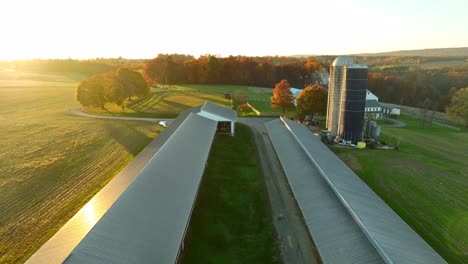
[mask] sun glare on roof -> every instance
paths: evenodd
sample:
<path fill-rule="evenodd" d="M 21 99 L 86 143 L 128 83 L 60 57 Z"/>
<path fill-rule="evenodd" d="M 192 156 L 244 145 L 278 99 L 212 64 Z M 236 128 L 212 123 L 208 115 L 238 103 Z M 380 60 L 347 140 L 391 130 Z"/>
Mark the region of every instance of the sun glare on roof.
<path fill-rule="evenodd" d="M 83 207 L 82 211 L 84 216 L 85 216 L 86 222 L 88 224 L 91 226 L 94 226 L 98 220 L 97 214 L 96 213 L 96 209 L 94 205 L 93 200 L 91 200 Z"/>

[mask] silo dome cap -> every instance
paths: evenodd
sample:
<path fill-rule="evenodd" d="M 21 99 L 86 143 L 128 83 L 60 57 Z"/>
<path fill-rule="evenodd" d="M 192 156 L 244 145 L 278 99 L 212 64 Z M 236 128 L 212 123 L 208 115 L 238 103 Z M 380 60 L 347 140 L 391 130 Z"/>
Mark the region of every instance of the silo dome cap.
<path fill-rule="evenodd" d="M 339 56 L 333 61 L 332 66 L 343 66 L 347 64 L 352 64 L 353 62 L 352 58 L 347 56 Z"/>

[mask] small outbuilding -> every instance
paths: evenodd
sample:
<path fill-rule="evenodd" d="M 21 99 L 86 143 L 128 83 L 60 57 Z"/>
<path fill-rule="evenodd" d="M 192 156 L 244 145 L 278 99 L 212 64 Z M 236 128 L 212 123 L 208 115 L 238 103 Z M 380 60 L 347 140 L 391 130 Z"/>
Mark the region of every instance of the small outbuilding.
<path fill-rule="evenodd" d="M 212 120 L 218 122 L 217 127 L 217 134 L 225 134 L 229 135 L 234 136 L 235 128 L 235 123 L 237 120 L 237 112 L 231 109 L 226 108 L 210 102 L 206 102 L 199 108 L 195 108 L 197 109 L 196 114 L 198 115 Z"/>

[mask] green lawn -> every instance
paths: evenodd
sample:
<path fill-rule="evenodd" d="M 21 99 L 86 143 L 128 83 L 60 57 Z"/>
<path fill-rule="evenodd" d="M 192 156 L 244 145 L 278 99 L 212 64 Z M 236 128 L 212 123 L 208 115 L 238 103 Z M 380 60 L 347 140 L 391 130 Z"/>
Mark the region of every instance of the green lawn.
<path fill-rule="evenodd" d="M 409 126 L 401 128 L 392 128 L 382 127 L 383 139 L 394 144 L 400 144 L 400 150 L 366 150 L 332 148 L 347 164 L 440 254 L 451 263 L 468 263 L 468 140 L 468 133 L 437 126 L 430 128 L 422 128 L 419 121 L 406 117 L 401 117 Z"/>
<path fill-rule="evenodd" d="M 168 86 L 164 88 L 153 88 L 148 96 L 140 98 L 136 98 L 131 101 L 125 101 L 126 109 L 122 111 L 121 107 L 114 104 L 106 104 L 104 109 L 87 107 L 83 109 L 87 113 L 108 115 L 123 116 L 155 117 L 164 118 L 175 118 L 181 112 L 186 109 L 202 104 L 206 101 L 210 101 L 221 105 L 230 108 L 232 107 L 230 100 L 224 99 L 223 92 L 219 92 L 212 86 L 207 86 L 203 89 L 199 88 L 193 88 L 189 86 Z"/>
<path fill-rule="evenodd" d="M 269 99 L 273 92 L 273 88 L 258 87 L 254 87 L 243 85 L 184 85 L 183 87 L 190 89 L 202 91 L 207 92 L 211 92 L 225 94 L 223 93 L 230 90 L 233 97 L 236 97 L 237 92 L 241 91 L 251 99 L 254 100 L 258 100 Z"/>
<path fill-rule="evenodd" d="M 151 123 L 100 120 L 72 116 L 68 112 L 71 107 L 79 107 L 74 100 L 74 87 L 77 81 L 65 75 L 56 75 L 57 83 L 53 82 L 54 74 L 44 75 L 29 73 L 11 74 L 0 71 L 0 151 L 0 263 L 22 263 L 78 211 L 82 206 L 160 132 L 158 127 Z M 17 79 L 13 76 L 23 76 L 23 79 Z"/>
<path fill-rule="evenodd" d="M 123 112 L 120 106 L 113 104 L 106 104 L 105 109 L 85 107 L 83 110 L 88 113 L 95 114 L 121 116 L 133 116 L 163 118 L 171 118 L 176 117 L 178 113 L 188 108 L 200 105 L 206 101 L 210 101 L 221 105 L 227 107 L 236 109 L 238 104 L 236 101 L 236 96 L 237 92 L 241 91 L 249 97 L 251 105 L 261 112 L 261 116 L 278 116 L 282 114 L 282 109 L 272 109 L 270 103 L 270 98 L 274 89 L 270 88 L 253 87 L 238 85 L 173 85 L 171 86 L 165 86 L 161 88 L 153 88 L 148 96 L 141 98 L 136 98 L 131 101 L 125 101 L 127 107 Z M 233 101 L 224 99 L 224 93 L 230 90 L 233 97 Z M 248 111 L 244 113 L 239 113 L 239 116 L 255 116 L 253 112 Z M 296 115 L 296 110 L 284 112 L 286 115 L 291 117 Z"/>
<path fill-rule="evenodd" d="M 262 176 L 257 164 L 255 145 L 250 129 L 244 125 L 236 124 L 236 137 L 222 136 L 217 136 L 214 142 L 191 221 L 191 227 L 186 241 L 181 263 L 279 263 L 279 254 L 275 244 L 274 230 Z"/>

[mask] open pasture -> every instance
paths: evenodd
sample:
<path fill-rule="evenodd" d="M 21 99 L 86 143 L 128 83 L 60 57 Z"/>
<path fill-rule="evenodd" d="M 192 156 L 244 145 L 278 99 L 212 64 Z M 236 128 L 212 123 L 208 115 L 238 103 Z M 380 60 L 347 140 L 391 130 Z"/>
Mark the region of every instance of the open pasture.
<path fill-rule="evenodd" d="M 101 188 L 159 133 L 160 128 L 150 123 L 123 121 L 98 120 L 72 116 L 68 112 L 70 108 L 79 106 L 74 99 L 75 79 L 62 75 L 57 75 L 55 84 L 53 74 L 47 75 L 21 73 L 20 76 L 35 76 L 31 79 L 17 79 L 10 73 L 0 71 L 0 157 L 0 263 L 22 263 L 79 210 L 85 202 L 89 199 Z"/>
<path fill-rule="evenodd" d="M 407 123 L 406 127 L 396 128 L 382 127 L 383 139 L 393 144 L 399 144 L 401 150 L 364 150 L 352 149 L 332 148 L 360 177 L 443 257 L 450 263 L 468 263 L 468 254 L 468 133 L 464 131 L 459 131 L 436 125 L 430 128 L 423 128 L 418 120 L 403 116 L 401 120 Z"/>

